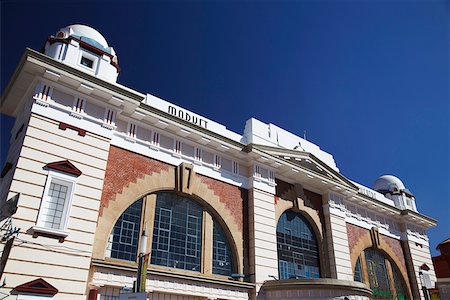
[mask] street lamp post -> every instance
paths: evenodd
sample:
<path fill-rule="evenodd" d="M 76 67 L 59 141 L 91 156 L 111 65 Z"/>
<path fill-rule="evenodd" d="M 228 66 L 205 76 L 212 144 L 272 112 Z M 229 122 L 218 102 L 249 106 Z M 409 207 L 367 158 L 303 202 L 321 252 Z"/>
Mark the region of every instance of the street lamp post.
<path fill-rule="evenodd" d="M 144 257 L 146 252 L 147 238 L 147 234 L 145 228 L 142 233 L 140 244 L 139 254 L 138 259 L 138 266 L 136 282 L 135 288 L 135 292 L 145 292 L 145 283 L 144 281 L 146 277 L 146 270 L 143 269 Z"/>

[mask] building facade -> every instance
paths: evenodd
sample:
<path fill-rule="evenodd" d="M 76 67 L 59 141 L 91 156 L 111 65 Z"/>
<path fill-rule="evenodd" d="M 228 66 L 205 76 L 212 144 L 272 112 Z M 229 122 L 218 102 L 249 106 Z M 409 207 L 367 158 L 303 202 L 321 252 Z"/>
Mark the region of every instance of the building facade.
<path fill-rule="evenodd" d="M 150 299 L 425 299 L 420 267 L 424 265 L 430 266 L 427 275 L 432 284 L 436 281 L 425 230 L 436 225 L 436 221 L 417 212 L 414 197 L 397 177 L 389 175 L 379 177 L 372 188 L 353 182 L 340 173 L 332 155 L 312 143 L 273 124 L 267 124 L 252 118 L 247 121 L 242 134 L 230 131 L 225 126 L 159 98 L 130 89 L 117 83 L 119 67 L 116 53 L 99 32 L 85 25 L 70 25 L 49 37 L 42 53 L 27 48 L 2 98 L 1 112 L 15 117 L 7 162 L 1 173 L 2 237 L 1 293 L 9 299 L 119 299 L 119 294 L 132 287 L 137 275 L 139 253 L 146 254 L 142 282 Z"/>
<path fill-rule="evenodd" d="M 432 258 L 433 263 L 437 280 L 435 288 L 430 290 L 432 300 L 437 299 L 446 299 L 450 298 L 450 238 L 442 242 L 436 247 L 440 252 L 441 254 Z"/>

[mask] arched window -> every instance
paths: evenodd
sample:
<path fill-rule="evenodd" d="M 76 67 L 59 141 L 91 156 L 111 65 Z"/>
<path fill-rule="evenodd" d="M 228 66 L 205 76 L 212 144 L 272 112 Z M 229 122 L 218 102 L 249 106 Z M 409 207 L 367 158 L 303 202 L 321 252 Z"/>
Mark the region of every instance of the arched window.
<path fill-rule="evenodd" d="M 137 257 L 137 252 L 140 229 L 142 204 L 142 199 L 140 199 L 127 208 L 117 221 L 109 238 L 106 255 L 110 257 L 126 260 L 135 261 Z"/>
<path fill-rule="evenodd" d="M 320 278 L 319 263 L 319 252 L 316 237 L 310 224 L 301 214 L 289 210 L 283 213 L 278 221 L 277 230 L 277 244 L 278 252 L 279 274 L 279 279 L 300 278 Z"/>
<path fill-rule="evenodd" d="M 232 261 L 232 255 L 228 240 L 223 231 L 220 225 L 217 221 L 214 221 L 213 230 L 213 274 L 223 275 L 230 276 L 232 273 L 233 268 Z"/>
<path fill-rule="evenodd" d="M 201 272 L 202 249 L 205 242 L 203 233 L 208 231 L 213 233 L 212 245 L 208 245 L 212 251 L 206 261 L 212 265 L 212 274 L 229 276 L 234 272 L 233 255 L 228 238 L 219 222 L 212 217 L 196 200 L 170 192 L 161 192 L 156 194 L 156 203 L 151 204 L 154 209 L 153 213 L 154 217 L 151 245 L 151 253 L 150 264 L 186 270 Z M 116 223 L 108 241 L 106 256 L 136 262 L 140 233 L 141 216 L 143 207 L 143 200 L 141 199 L 131 205 L 120 217 Z M 205 212 L 212 218 L 212 222 L 204 221 Z M 149 218 L 142 215 L 145 219 Z"/>
<path fill-rule="evenodd" d="M 196 271 L 201 271 L 202 217 L 203 211 L 201 206 L 191 199 L 179 196 L 173 193 L 157 193 L 156 205 L 151 258 L 151 264 L 159 265 L 174 268 Z"/>
<path fill-rule="evenodd" d="M 403 300 L 408 298 L 405 285 L 398 269 L 392 261 L 382 252 L 373 248 L 367 248 L 358 259 L 355 266 L 354 275 L 355 282 L 356 281 L 364 282 L 364 278 L 368 279 L 367 283 L 373 291 L 373 299 L 392 299 Z M 365 267 L 361 267 L 361 260 L 363 259 L 365 263 Z"/>

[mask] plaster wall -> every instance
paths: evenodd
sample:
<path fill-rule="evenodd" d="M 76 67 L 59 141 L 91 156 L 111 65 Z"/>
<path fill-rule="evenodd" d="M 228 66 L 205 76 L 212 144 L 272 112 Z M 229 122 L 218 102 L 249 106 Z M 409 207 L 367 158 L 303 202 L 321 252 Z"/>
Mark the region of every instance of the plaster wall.
<path fill-rule="evenodd" d="M 3 276 L 2 280 L 6 278 L 6 290 L 40 277 L 56 287 L 60 291 L 54 299 L 85 299 L 86 282 L 88 278 L 91 254 L 95 231 L 105 167 L 108 154 L 108 140 L 92 134 L 88 133 L 83 137 L 71 130 L 64 131 L 58 128 L 59 123 L 42 116 L 32 114 L 26 132 L 9 192 L 9 196 L 21 193 L 16 214 L 12 218 L 13 224 L 21 228 L 17 241 L 18 245 L 12 248 Z M 62 243 L 53 238 L 41 236 L 33 238 L 31 228 L 36 224 L 48 172 L 43 167 L 49 163 L 67 159 L 82 171 L 74 188 L 74 194 L 67 227 L 69 234 Z M 73 284 L 68 285 L 67 280 Z"/>

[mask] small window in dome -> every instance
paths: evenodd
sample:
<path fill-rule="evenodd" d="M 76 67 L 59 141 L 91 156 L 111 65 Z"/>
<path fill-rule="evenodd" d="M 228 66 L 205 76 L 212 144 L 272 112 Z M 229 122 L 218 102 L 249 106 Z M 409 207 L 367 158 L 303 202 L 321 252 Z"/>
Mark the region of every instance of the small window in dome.
<path fill-rule="evenodd" d="M 87 67 L 92 69 L 94 61 L 84 56 L 82 56 L 81 59 L 80 64 Z"/>

